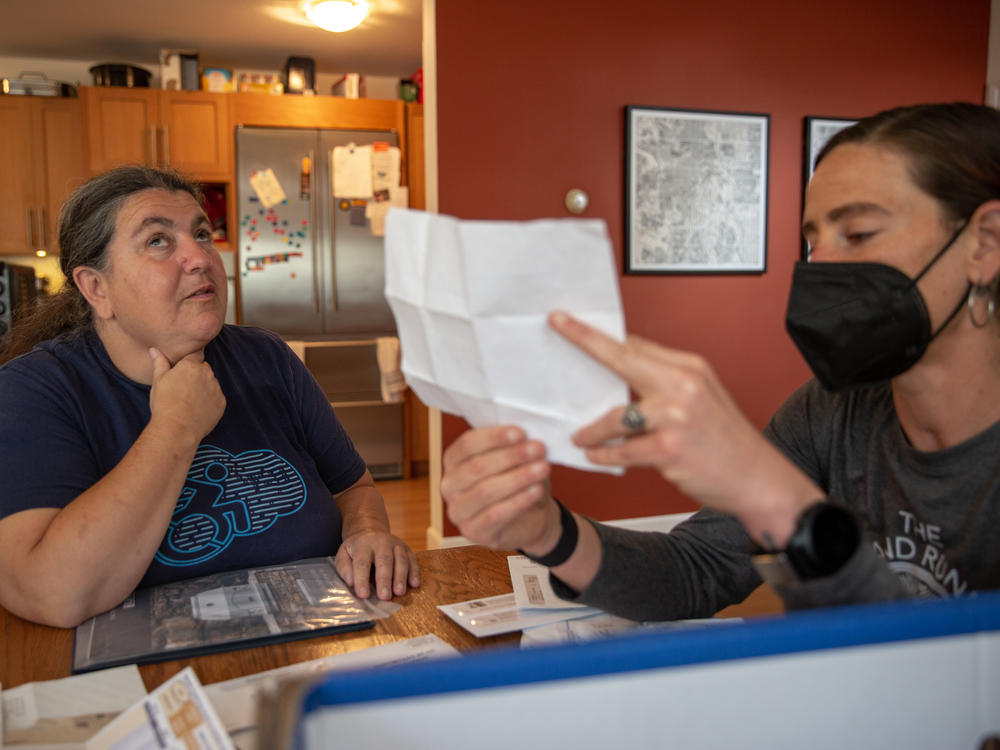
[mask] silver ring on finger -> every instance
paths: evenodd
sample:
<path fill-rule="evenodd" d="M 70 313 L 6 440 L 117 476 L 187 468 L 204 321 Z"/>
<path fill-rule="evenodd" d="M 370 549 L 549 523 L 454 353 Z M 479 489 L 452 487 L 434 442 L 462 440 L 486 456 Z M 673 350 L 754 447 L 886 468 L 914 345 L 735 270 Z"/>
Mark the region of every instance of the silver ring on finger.
<path fill-rule="evenodd" d="M 623 413 L 621 421 L 624 428 L 629 432 L 635 433 L 644 431 L 646 428 L 646 418 L 639 409 L 637 402 L 633 401 L 628 405 Z"/>

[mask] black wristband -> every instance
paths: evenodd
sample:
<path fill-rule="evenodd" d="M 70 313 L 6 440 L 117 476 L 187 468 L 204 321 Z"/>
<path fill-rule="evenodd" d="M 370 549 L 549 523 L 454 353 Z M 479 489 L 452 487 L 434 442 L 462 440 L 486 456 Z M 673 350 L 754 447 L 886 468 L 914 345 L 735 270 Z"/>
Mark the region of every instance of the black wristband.
<path fill-rule="evenodd" d="M 577 545 L 579 533 L 578 525 L 572 513 L 557 499 L 553 498 L 560 510 L 560 520 L 562 528 L 561 536 L 553 549 L 544 556 L 538 557 L 529 554 L 520 549 L 517 551 L 533 561 L 547 567 L 554 567 L 564 563 L 571 557 Z"/>

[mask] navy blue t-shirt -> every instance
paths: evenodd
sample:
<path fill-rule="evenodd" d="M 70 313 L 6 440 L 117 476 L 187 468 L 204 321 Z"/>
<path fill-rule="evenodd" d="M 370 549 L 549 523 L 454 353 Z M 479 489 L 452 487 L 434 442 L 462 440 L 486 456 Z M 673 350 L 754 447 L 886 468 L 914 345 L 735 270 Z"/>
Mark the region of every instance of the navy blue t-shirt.
<path fill-rule="evenodd" d="M 280 338 L 262 329 L 226 325 L 204 351 L 228 403 L 218 424 L 202 441 L 193 460 L 169 528 L 140 585 L 148 585 L 229 570 L 336 553 L 341 541 L 341 519 L 332 495 L 347 489 L 363 476 L 366 467 L 313 376 Z M 30 508 L 61 508 L 97 482 L 120 461 L 149 421 L 149 387 L 132 381 L 115 368 L 97 334 L 89 333 L 48 341 L 0 368 L 0 518 Z"/>

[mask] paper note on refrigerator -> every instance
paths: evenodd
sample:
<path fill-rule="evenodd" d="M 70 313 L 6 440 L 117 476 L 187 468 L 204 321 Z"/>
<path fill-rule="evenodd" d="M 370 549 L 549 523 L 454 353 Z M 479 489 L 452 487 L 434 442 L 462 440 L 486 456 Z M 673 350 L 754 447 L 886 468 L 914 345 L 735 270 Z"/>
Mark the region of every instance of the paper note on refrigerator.
<path fill-rule="evenodd" d="M 394 206 L 406 208 L 409 202 L 407 186 L 396 186 L 375 192 L 375 200 L 367 202 L 365 209 L 365 216 L 369 221 L 372 234 L 380 237 L 385 235 L 385 219 L 390 208 Z"/>
<path fill-rule="evenodd" d="M 330 171 L 334 197 L 339 198 L 370 199 L 373 195 L 372 172 L 372 145 L 357 145 L 352 143 L 346 146 L 335 146 L 330 153 L 331 167 Z"/>
<path fill-rule="evenodd" d="M 399 185 L 401 168 L 401 153 L 399 148 L 382 142 L 374 143 L 371 157 L 372 185 L 373 192 L 390 189 Z"/>
<path fill-rule="evenodd" d="M 264 208 L 269 208 L 285 200 L 286 196 L 275 174 L 270 167 L 251 174 L 249 181 L 259 201 Z"/>
<path fill-rule="evenodd" d="M 629 400 L 625 382 L 564 339 L 547 325 L 547 313 L 561 309 L 619 340 L 624 340 L 624 322 L 612 247 L 603 221 L 594 219 L 546 219 L 526 222 L 468 221 L 420 211 L 391 208 L 386 219 L 386 296 L 396 320 L 405 379 L 424 403 L 461 416 L 476 427 L 515 423 L 546 444 L 549 461 L 579 468 L 618 473 L 616 469 L 592 465 L 569 438 L 575 430 Z"/>

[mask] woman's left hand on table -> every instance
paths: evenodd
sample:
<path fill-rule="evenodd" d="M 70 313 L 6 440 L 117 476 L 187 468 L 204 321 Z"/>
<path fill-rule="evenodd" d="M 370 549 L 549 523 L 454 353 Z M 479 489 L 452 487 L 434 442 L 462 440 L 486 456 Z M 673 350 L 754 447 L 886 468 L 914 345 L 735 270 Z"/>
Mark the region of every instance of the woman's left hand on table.
<path fill-rule="evenodd" d="M 409 587 L 418 587 L 420 583 L 419 568 L 415 553 L 404 541 L 387 531 L 367 530 L 358 532 L 344 538 L 335 558 L 335 566 L 338 573 L 347 585 L 352 587 L 359 598 L 366 599 L 372 595 L 372 573 L 374 572 L 374 591 L 379 599 L 385 600 L 404 595 Z"/>

